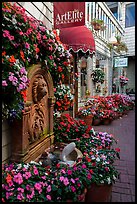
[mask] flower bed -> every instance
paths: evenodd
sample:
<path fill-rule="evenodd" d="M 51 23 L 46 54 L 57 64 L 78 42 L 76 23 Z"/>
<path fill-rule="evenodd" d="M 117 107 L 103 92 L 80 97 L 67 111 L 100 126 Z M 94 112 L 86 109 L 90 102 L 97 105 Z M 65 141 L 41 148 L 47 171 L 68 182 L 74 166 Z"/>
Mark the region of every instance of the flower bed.
<path fill-rule="evenodd" d="M 114 161 L 119 158 L 119 148 L 114 148 L 113 144 L 117 143 L 117 141 L 112 134 L 109 134 L 105 132 L 95 132 L 91 126 L 86 126 L 83 120 L 77 120 L 66 114 L 62 116 L 55 118 L 55 126 L 54 130 L 55 138 L 55 142 L 66 142 L 66 137 L 68 142 L 68 140 L 75 139 L 75 143 L 77 148 L 83 153 L 83 157 L 77 159 L 75 164 L 71 166 L 56 162 L 45 166 L 44 163 L 38 163 L 32 162 L 25 164 L 24 163 L 18 164 L 13 163 L 8 165 L 9 164 L 4 164 L 2 170 L 2 202 L 44 202 L 46 201 L 51 202 L 55 202 L 70 201 L 75 202 L 84 201 L 85 193 L 92 185 L 93 184 L 104 184 L 108 185 L 113 184 L 118 177 L 119 177 L 119 173 L 114 165 Z"/>
<path fill-rule="evenodd" d="M 135 104 L 132 100 L 128 95 L 118 94 L 113 94 L 115 95 L 110 95 L 106 97 L 101 96 L 95 97 L 93 97 L 86 102 L 83 107 L 79 110 L 77 115 L 80 115 L 82 110 L 86 109 L 86 106 L 92 112 L 93 116 L 93 120 L 97 118 L 101 120 L 101 121 L 105 119 L 110 119 L 111 121 L 121 116 L 125 113 L 128 113 L 124 111 L 132 110 Z"/>

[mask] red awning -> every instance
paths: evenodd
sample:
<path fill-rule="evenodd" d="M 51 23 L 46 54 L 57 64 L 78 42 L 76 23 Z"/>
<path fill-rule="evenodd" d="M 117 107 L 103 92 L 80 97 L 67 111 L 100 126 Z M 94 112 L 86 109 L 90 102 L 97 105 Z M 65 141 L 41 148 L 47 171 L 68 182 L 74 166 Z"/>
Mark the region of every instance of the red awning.
<path fill-rule="evenodd" d="M 60 29 L 60 38 L 61 42 L 67 45 L 68 45 L 69 50 L 73 50 L 75 52 L 79 52 L 77 51 L 82 50 L 85 54 L 88 50 L 89 51 L 91 55 L 94 51 L 95 54 L 95 43 L 93 35 L 91 31 L 85 26 L 76 26 L 78 27 L 74 27 L 64 28 Z"/>

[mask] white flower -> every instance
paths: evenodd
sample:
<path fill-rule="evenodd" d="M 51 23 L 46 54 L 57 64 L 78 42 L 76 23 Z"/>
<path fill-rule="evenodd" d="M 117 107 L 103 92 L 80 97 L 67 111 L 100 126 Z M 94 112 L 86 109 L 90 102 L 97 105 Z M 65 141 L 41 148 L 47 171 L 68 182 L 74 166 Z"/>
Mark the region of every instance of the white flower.
<path fill-rule="evenodd" d="M 17 169 L 21 169 L 22 168 L 22 164 L 18 164 L 17 167 Z"/>
<path fill-rule="evenodd" d="M 113 174 L 113 179 L 116 180 L 115 174 L 114 176 Z"/>
<path fill-rule="evenodd" d="M 103 184 L 105 182 L 102 180 L 99 182 Z"/>
<path fill-rule="evenodd" d="M 30 164 L 33 164 L 38 165 L 40 164 L 34 161 L 31 161 Z"/>
<path fill-rule="evenodd" d="M 30 165 L 29 164 L 29 163 L 25 164 L 24 163 L 24 167 L 27 169 L 28 169 Z"/>
<path fill-rule="evenodd" d="M 97 158 L 96 161 L 99 162 L 100 160 L 100 158 Z"/>
<path fill-rule="evenodd" d="M 111 182 L 110 177 L 107 178 L 108 184 L 112 183 Z"/>

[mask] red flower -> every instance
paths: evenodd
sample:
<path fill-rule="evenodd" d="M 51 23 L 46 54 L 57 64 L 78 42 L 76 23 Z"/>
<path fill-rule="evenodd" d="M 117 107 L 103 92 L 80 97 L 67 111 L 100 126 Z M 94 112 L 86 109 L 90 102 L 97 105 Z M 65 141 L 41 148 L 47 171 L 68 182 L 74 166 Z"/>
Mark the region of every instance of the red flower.
<path fill-rule="evenodd" d="M 62 72 L 63 69 L 59 66 L 58 69 L 59 72 Z"/>
<path fill-rule="evenodd" d="M 12 177 L 8 172 L 7 175 L 6 180 L 8 184 L 12 179 Z"/>
<path fill-rule="evenodd" d="M 14 63 L 16 62 L 16 60 L 13 55 L 9 58 L 9 62 Z"/>
<path fill-rule="evenodd" d="M 94 173 L 92 169 L 89 170 L 92 175 Z"/>
<path fill-rule="evenodd" d="M 55 103 L 59 106 L 61 106 L 61 103 L 58 101 Z"/>
<path fill-rule="evenodd" d="M 116 148 L 114 149 L 118 152 L 120 152 L 120 148 Z"/>
<path fill-rule="evenodd" d="M 27 100 L 27 90 L 23 90 L 25 91 L 21 91 L 21 94 L 24 100 L 25 103 Z"/>

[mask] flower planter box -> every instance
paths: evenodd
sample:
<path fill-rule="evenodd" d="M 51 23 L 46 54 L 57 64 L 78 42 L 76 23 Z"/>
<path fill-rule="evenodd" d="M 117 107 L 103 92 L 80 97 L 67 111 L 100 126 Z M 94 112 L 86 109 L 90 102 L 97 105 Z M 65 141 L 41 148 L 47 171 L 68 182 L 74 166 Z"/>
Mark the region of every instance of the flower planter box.
<path fill-rule="evenodd" d="M 98 184 L 92 184 L 90 188 L 87 191 L 85 201 L 88 202 L 110 202 L 112 189 L 112 183 L 111 185 L 105 184 L 96 185 Z"/>

